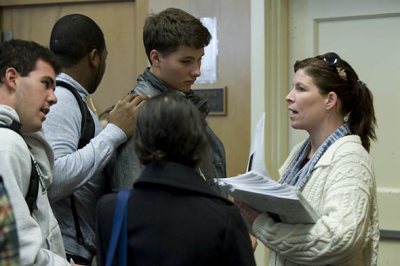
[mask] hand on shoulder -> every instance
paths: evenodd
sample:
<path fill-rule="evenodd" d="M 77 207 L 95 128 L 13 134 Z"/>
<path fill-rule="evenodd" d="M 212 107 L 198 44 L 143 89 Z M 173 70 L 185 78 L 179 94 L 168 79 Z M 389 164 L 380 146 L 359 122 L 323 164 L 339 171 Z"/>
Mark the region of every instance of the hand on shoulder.
<path fill-rule="evenodd" d="M 117 103 L 113 109 L 109 114 L 108 118 L 108 122 L 114 124 L 123 130 L 125 134 L 129 137 L 132 135 L 138 112 L 140 108 L 148 98 L 147 96 L 143 96 L 136 94 L 128 94 Z"/>

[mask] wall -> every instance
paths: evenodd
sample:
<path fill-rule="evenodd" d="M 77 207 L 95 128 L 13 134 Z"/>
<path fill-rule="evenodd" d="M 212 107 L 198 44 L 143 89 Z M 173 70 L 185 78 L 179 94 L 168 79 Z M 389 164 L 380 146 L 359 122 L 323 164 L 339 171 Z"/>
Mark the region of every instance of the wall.
<path fill-rule="evenodd" d="M 255 122 L 257 112 L 261 110 L 268 111 L 272 103 L 267 94 L 277 95 L 280 89 L 282 94 L 287 93 L 291 85 L 291 80 L 293 73 L 292 67 L 294 60 L 300 59 L 331 50 L 336 51 L 351 63 L 360 75 L 360 79 L 367 83 L 373 91 L 374 96 L 376 114 L 378 119 L 378 141 L 372 145 L 371 155 L 374 162 L 378 188 L 378 197 L 380 228 L 382 232 L 380 244 L 378 265 L 398 265 L 399 258 L 400 232 L 399 214 L 397 205 L 400 200 L 399 179 L 396 171 L 399 160 L 398 121 L 397 114 L 394 110 L 399 101 L 399 89 L 398 91 L 400 62 L 398 50 L 400 40 L 398 36 L 398 28 L 400 9 L 400 2 L 396 0 L 350 0 L 337 1 L 321 0 L 291 0 L 286 8 L 286 25 L 279 27 L 282 20 L 274 20 L 270 17 L 284 15 L 285 11 L 275 7 L 286 1 L 278 0 L 251 0 L 255 11 L 252 13 L 252 32 L 265 37 L 252 37 L 252 41 L 266 42 L 264 46 L 252 42 L 252 49 L 262 49 L 263 52 L 252 50 L 252 66 L 257 66 L 264 69 L 257 71 L 257 75 L 252 75 L 252 90 L 260 97 L 252 97 L 251 106 L 258 104 L 263 106 L 252 109 L 251 118 Z M 281 64 L 276 66 L 282 73 L 286 73 L 288 81 L 280 86 L 268 86 L 268 80 L 277 76 L 268 77 L 271 66 L 269 62 L 271 55 L 286 54 L 288 58 L 283 69 Z M 290 135 L 283 146 L 291 148 L 296 143 L 305 138 L 307 134 L 298 130 L 286 129 L 285 133 Z M 272 44 L 267 40 L 273 37 L 276 29 L 281 29 L 281 33 L 290 33 L 287 42 L 289 48 Z M 272 116 L 284 123 L 288 123 L 288 117 L 286 112 L 274 112 Z M 272 127 L 266 135 L 278 135 L 280 131 L 279 127 Z M 258 55 L 262 53 L 266 55 L 260 60 Z M 267 163 L 272 165 L 270 158 L 266 157 Z M 265 4 L 264 10 L 260 6 L 260 1 Z M 256 86 L 265 83 L 264 89 Z M 288 149 L 281 149 L 281 153 L 288 152 Z M 254 18 L 253 14 L 258 14 L 258 19 Z M 279 102 L 280 105 L 285 106 L 284 102 Z M 265 151 L 271 150 L 267 146 Z"/>
<path fill-rule="evenodd" d="M 367 84 L 374 97 L 374 107 L 378 125 L 376 132 L 378 140 L 372 143 L 370 153 L 373 162 L 376 179 L 380 229 L 381 233 L 379 252 L 378 265 L 399 265 L 400 255 L 398 251 L 400 246 L 400 214 L 398 210 L 398 205 L 400 201 L 400 179 L 397 169 L 400 159 L 400 143 L 398 135 L 400 125 L 397 112 L 395 111 L 400 99 L 399 83 L 400 57 L 399 49 L 400 45 L 399 31 L 400 23 L 400 2 L 396 0 L 379 1 L 375 0 L 340 0 L 334 2 L 327 0 L 291 0 L 291 20 L 290 24 L 291 38 L 290 52 L 291 62 L 296 60 L 331 51 L 338 53 L 341 57 L 352 65 L 361 80 Z M 304 134 L 299 134 L 299 130 L 290 130 L 290 147 L 304 137 Z"/>
<path fill-rule="evenodd" d="M 142 42 L 142 26 L 147 13 L 147 0 L 120 0 L 109 1 L 91 0 L 82 1 L 78 0 L 71 1 L 55 0 L 51 1 L 45 0 L 30 0 L 8 1 L 0 0 L 0 23 L 2 31 L 11 32 L 14 38 L 32 40 L 48 47 L 51 30 L 55 22 L 61 17 L 67 14 L 80 13 L 88 16 L 95 20 L 102 29 L 104 34 L 108 50 L 107 65 L 105 75 L 96 92 L 92 97 L 99 112 L 114 104 L 136 84 L 136 76 L 142 72 L 147 63 Z"/>

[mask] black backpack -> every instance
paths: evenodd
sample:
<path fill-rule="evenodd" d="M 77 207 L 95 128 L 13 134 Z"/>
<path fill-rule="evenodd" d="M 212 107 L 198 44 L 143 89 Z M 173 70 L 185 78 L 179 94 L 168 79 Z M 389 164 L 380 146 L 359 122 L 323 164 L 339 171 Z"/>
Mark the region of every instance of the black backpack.
<path fill-rule="evenodd" d="M 37 209 L 37 205 L 36 202 L 38 193 L 39 185 L 39 173 L 37 168 L 37 165 L 33 159 L 32 155 L 31 158 L 31 173 L 29 185 L 27 193 L 25 197 L 25 199 L 31 214 L 32 214 L 33 210 Z M 17 121 L 13 121 L 11 125 L 0 125 L 1 128 L 7 128 L 14 131 L 20 135 L 22 136 L 20 130 L 20 125 Z"/>
<path fill-rule="evenodd" d="M 77 90 L 71 85 L 70 84 L 63 81 L 57 80 L 56 82 L 56 86 L 59 86 L 69 90 L 74 96 L 75 97 L 77 101 L 82 115 L 81 130 L 81 134 L 80 139 L 78 145 L 78 149 L 80 149 L 87 145 L 94 136 L 95 132 L 95 128 L 93 119 L 89 110 L 86 104 L 85 104 Z"/>
<path fill-rule="evenodd" d="M 95 127 L 93 119 L 89 110 L 87 106 L 83 101 L 78 91 L 69 84 L 65 82 L 57 80 L 55 85 L 63 87 L 67 89 L 73 94 L 77 101 L 82 115 L 81 130 L 81 134 L 80 139 L 78 145 L 78 149 L 82 148 L 89 143 L 94 136 L 95 131 Z M 31 214 L 32 214 L 33 210 L 37 209 L 37 204 L 36 204 L 39 186 L 39 173 L 35 162 L 31 156 L 31 172 L 30 181 L 27 193 L 25 197 L 27 204 Z M 76 230 L 76 236 L 79 243 L 82 244 L 84 243 L 82 232 L 81 233 L 74 197 L 75 196 L 71 195 L 71 207 L 73 214 L 74 221 Z M 20 130 L 20 124 L 14 121 L 11 125 L 0 125 L 1 128 L 7 128 L 12 130 L 16 132 L 21 135 Z"/>
<path fill-rule="evenodd" d="M 77 101 L 82 115 L 81 130 L 81 134 L 78 145 L 78 149 L 80 149 L 87 145 L 94 136 L 95 132 L 95 128 L 94 121 L 88 108 L 86 104 L 85 104 L 77 90 L 71 85 L 63 81 L 57 80 L 56 82 L 56 86 L 59 86 L 69 90 L 73 94 Z M 71 195 L 70 200 L 73 217 L 76 231 L 76 237 L 79 244 L 83 245 L 84 243 L 83 235 L 82 234 L 79 223 L 79 218 L 75 202 L 74 195 Z"/>

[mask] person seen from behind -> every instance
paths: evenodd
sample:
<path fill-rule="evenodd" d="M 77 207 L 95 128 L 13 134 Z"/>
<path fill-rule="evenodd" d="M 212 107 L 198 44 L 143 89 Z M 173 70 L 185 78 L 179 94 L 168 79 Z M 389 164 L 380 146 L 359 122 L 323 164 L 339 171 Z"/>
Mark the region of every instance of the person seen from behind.
<path fill-rule="evenodd" d="M 148 100 L 139 111 L 135 128 L 134 141 L 137 154 L 141 162 L 145 167 L 138 180 L 134 183 L 127 209 L 127 225 L 128 265 L 135 265 L 214 266 L 250 266 L 255 264 L 251 243 L 247 228 L 239 211 L 233 203 L 213 191 L 196 169 L 203 159 L 209 144 L 207 134 L 206 123 L 197 107 L 189 100 L 176 93 L 168 93 L 155 96 Z M 101 198 L 97 207 L 97 236 L 99 256 L 99 265 L 103 265 L 106 259 L 110 238 L 116 201 L 116 193 Z M 114 259 L 114 265 L 118 265 L 118 259 Z"/>

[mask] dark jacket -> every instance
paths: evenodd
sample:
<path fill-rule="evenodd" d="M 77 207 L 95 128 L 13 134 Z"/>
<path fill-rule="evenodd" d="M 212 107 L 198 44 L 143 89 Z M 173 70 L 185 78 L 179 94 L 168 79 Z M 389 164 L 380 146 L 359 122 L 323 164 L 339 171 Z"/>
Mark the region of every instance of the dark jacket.
<path fill-rule="evenodd" d="M 113 190 L 125 187 L 130 188 L 139 176 L 143 168 L 138 159 L 135 151 L 133 137 L 120 146 L 116 154 L 111 161 L 108 175 L 112 176 L 111 180 Z M 199 167 L 206 178 L 207 182 L 212 186 L 214 178 L 226 178 L 226 159 L 224 145 L 211 129 L 207 125 L 206 130 L 207 137 L 210 144 L 208 150 Z M 132 91 L 141 95 L 154 96 L 159 94 L 176 93 L 180 94 L 192 102 L 199 110 L 205 118 L 208 113 L 208 106 L 207 101 L 191 91 L 185 95 L 178 91 L 172 89 L 146 69 L 143 74 L 138 77 L 138 83 Z"/>
<path fill-rule="evenodd" d="M 136 183 L 128 203 L 128 265 L 159 266 L 192 266 L 255 265 L 255 262 L 247 229 L 238 209 L 229 201 L 215 194 L 206 183 L 193 169 L 183 165 L 171 162 L 153 163 L 147 166 Z M 116 193 L 102 197 L 97 207 L 97 228 L 99 265 L 103 265 L 109 241 L 116 199 Z"/>

